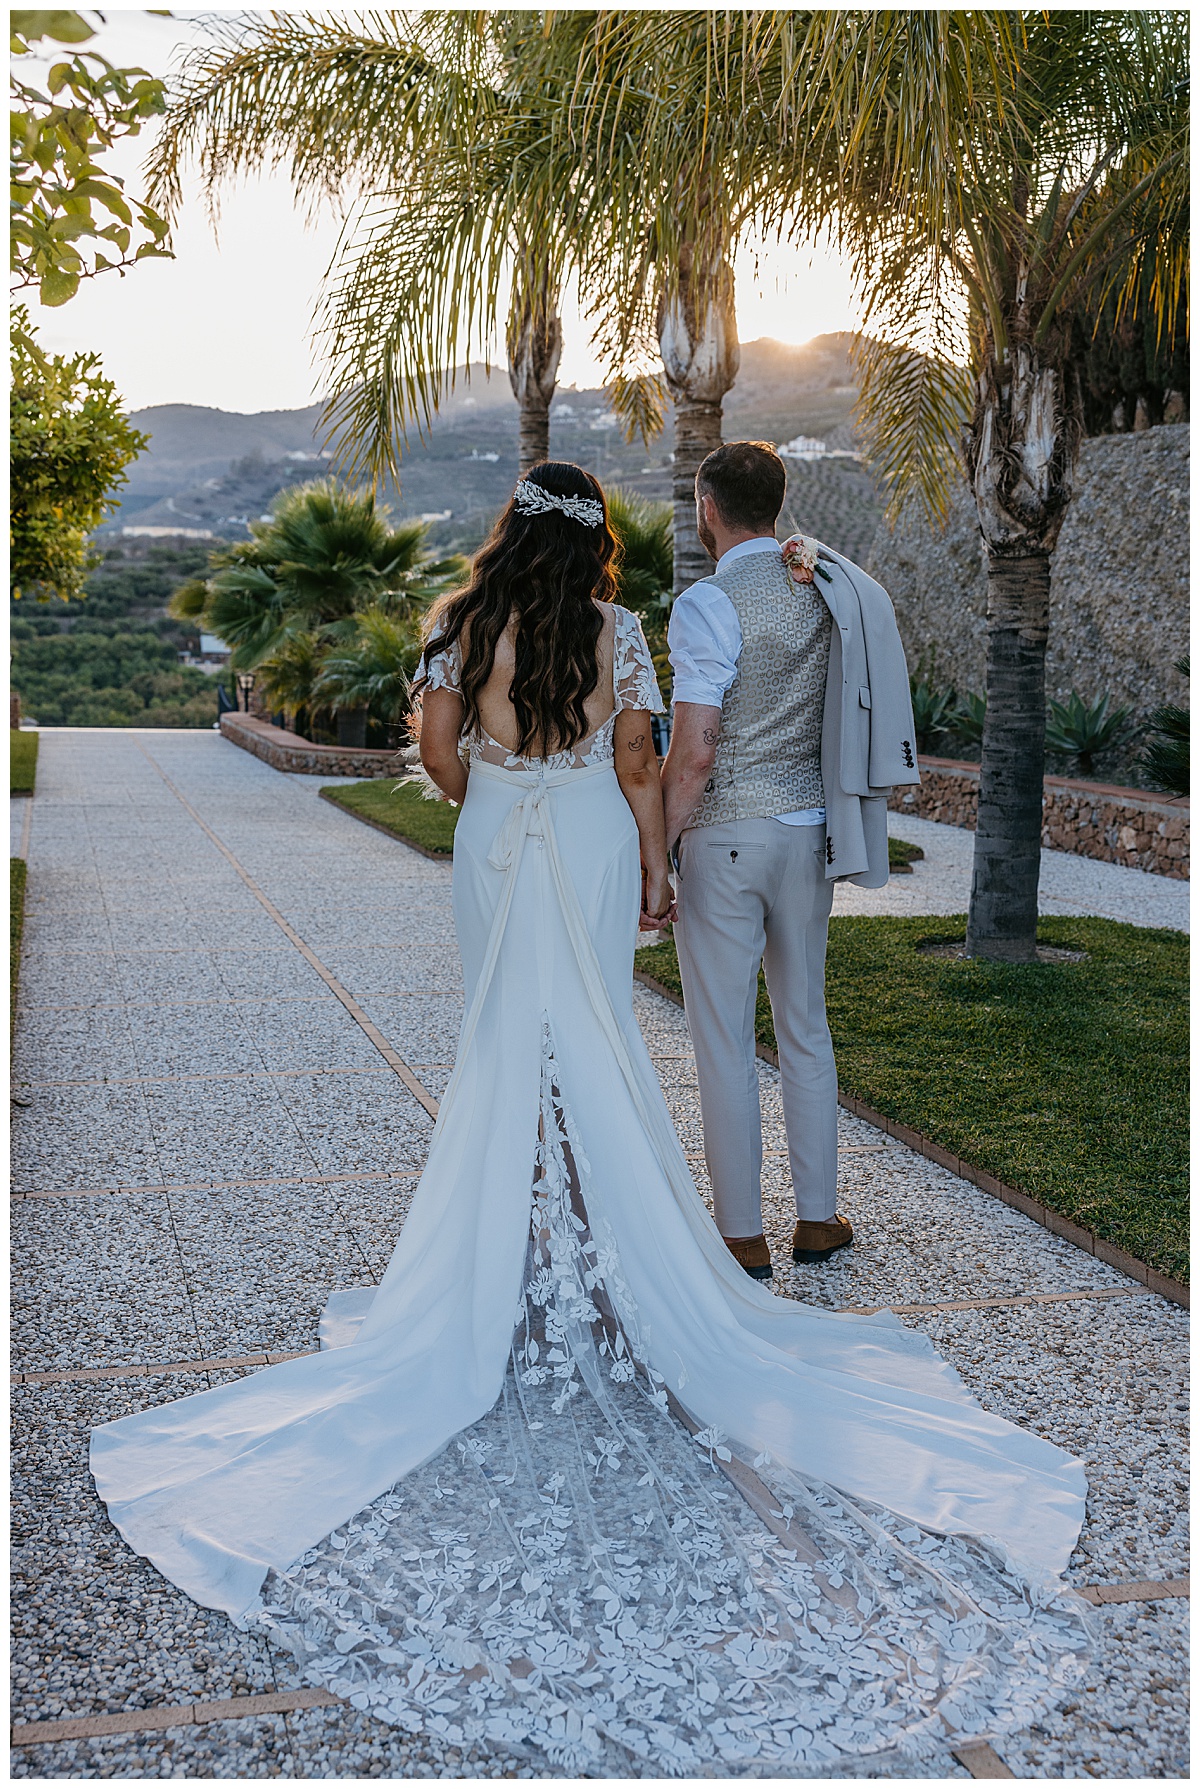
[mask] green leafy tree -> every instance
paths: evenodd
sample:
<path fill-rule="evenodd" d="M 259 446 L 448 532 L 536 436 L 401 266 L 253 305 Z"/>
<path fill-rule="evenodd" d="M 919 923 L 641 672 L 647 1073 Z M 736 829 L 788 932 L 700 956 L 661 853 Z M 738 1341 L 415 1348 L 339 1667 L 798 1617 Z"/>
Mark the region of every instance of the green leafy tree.
<path fill-rule="evenodd" d="M 357 640 L 361 613 L 373 608 L 399 621 L 412 621 L 432 598 L 465 574 L 466 562 L 456 555 L 436 560 L 425 550 L 426 524 L 411 521 L 393 529 L 372 493 L 348 491 L 332 477 L 292 488 L 277 497 L 271 521 L 251 524 L 251 539 L 217 549 L 211 557 L 209 578 L 189 581 L 172 597 L 168 612 L 177 619 L 197 622 L 231 647 L 231 671 L 265 671 L 268 681 L 290 663 L 298 671 L 312 648 L 296 644 L 305 636 L 315 637 L 323 655 Z M 337 704 L 338 743 L 360 746 L 365 743 L 366 708 L 342 701 Z M 319 673 L 314 669 L 308 700 L 320 705 L 315 693 Z"/>
<path fill-rule="evenodd" d="M 10 249 L 12 270 L 18 287 L 37 286 L 42 304 L 58 307 L 74 297 L 81 280 L 105 271 L 122 270 L 150 256 L 170 256 L 167 221 L 152 206 L 125 193 L 123 180 L 104 167 L 102 157 L 119 141 L 139 134 L 145 122 L 166 110 L 164 84 L 139 68 L 118 69 L 95 51 L 78 51 L 55 62 L 48 71 L 45 92 L 26 79 L 27 58 L 44 39 L 73 47 L 90 41 L 96 30 L 81 13 L 12 11 L 10 15 L 10 49 L 12 56 L 10 144 Z"/>
<path fill-rule="evenodd" d="M 15 311 L 11 340 L 13 384 L 10 417 L 11 594 L 68 599 L 82 597 L 85 572 L 97 559 L 89 554 L 86 537 L 118 503 L 114 493 L 127 480 L 126 466 L 147 446 L 149 437 L 132 427 L 113 385 L 101 372 L 99 357 L 91 353 L 68 357 L 47 355 L 33 337 L 24 308 Z"/>

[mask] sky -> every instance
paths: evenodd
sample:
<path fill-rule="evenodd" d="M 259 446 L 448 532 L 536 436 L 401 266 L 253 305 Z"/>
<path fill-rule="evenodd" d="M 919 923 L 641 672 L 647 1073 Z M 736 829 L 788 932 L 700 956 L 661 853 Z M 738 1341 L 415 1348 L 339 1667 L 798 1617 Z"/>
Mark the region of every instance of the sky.
<path fill-rule="evenodd" d="M 229 189 L 222 197 L 219 237 L 214 234 L 195 184 L 172 233 L 176 259 L 145 261 L 122 277 L 112 272 L 86 282 L 69 305 L 52 310 L 31 305 L 43 343 L 53 352 L 97 351 L 130 409 L 182 402 L 241 412 L 304 407 L 322 394 L 322 379 L 310 339 L 313 308 L 337 245 L 341 220 L 328 206 L 314 221 L 295 208 L 286 175 L 267 174 Z M 738 332 L 742 342 L 764 336 L 800 344 L 823 332 L 856 328 L 858 319 L 845 266 L 819 244 L 799 248 L 769 243 L 745 245 L 735 262 Z M 246 14 L 227 6 L 157 17 L 143 11 L 105 10 L 105 22 L 89 45 L 120 66 L 139 65 L 167 79 L 212 12 Z M 570 294 L 563 307 L 564 347 L 559 385 L 598 385 L 602 376 L 576 296 Z M 106 157 L 106 165 L 125 177 L 127 193 L 141 193 L 138 169 L 152 142 L 152 127 Z"/>

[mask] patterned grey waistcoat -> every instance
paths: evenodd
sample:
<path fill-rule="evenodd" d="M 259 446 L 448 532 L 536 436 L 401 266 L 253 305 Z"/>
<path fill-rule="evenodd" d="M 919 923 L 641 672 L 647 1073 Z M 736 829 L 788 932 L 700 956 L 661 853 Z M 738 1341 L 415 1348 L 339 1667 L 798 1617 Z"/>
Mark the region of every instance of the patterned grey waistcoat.
<path fill-rule="evenodd" d="M 737 614 L 744 637 L 735 680 L 726 694 L 712 775 L 689 823 L 692 827 L 717 825 L 740 819 L 768 817 L 825 805 L 819 757 L 832 625 L 831 613 L 814 586 L 795 583 L 777 554 L 766 552 L 743 557 L 706 579 L 724 590 Z"/>

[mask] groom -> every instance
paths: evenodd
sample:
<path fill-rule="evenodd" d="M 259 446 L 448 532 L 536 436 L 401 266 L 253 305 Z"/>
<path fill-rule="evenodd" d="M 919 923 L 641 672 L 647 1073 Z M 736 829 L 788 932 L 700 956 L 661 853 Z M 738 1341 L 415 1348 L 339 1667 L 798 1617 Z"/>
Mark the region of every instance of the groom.
<path fill-rule="evenodd" d="M 754 1023 L 760 963 L 765 970 L 778 1048 L 783 1109 L 797 1216 L 791 1251 L 796 1262 L 822 1261 L 854 1240 L 851 1224 L 837 1213 L 837 1078 L 824 1001 L 825 944 L 836 879 L 878 888 L 888 881 L 886 799 L 891 784 L 919 781 L 907 669 L 891 603 L 882 588 L 851 562 L 808 540 L 786 558 L 774 534 L 787 483 L 783 462 L 767 443 L 733 442 L 705 458 L 696 477 L 697 529 L 716 570 L 677 597 L 669 625 L 675 721 L 663 775 L 667 832 L 679 868 L 677 948 L 697 1067 L 707 1161 L 717 1224 L 738 1262 L 756 1279 L 773 1275 L 761 1214 L 762 1145 Z"/>

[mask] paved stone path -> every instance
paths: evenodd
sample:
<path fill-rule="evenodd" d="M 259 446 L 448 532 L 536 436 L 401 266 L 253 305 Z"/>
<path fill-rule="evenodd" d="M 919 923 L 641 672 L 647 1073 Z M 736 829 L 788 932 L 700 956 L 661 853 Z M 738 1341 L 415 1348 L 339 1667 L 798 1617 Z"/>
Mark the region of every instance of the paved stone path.
<path fill-rule="evenodd" d="M 287 1660 L 190 1603 L 130 1552 L 107 1523 L 86 1469 L 91 1424 L 238 1375 L 271 1356 L 315 1347 L 317 1316 L 330 1289 L 378 1279 L 403 1218 L 452 1058 L 462 1001 L 445 866 L 430 862 L 318 800 L 316 780 L 282 776 L 211 733 L 45 731 L 29 831 L 30 891 L 17 1040 L 14 1167 L 15 1571 L 15 1773 L 26 1777 L 541 1775 L 499 1753 L 479 1757 L 403 1738 L 358 1712 L 301 1690 Z M 1018 1777 L 1186 1775 L 1186 1601 L 1145 1597 L 1145 1581 L 1178 1581 L 1186 1571 L 1186 1315 L 860 1121 L 840 1115 L 842 1201 L 860 1239 L 851 1254 L 814 1269 L 788 1263 L 789 1201 L 776 1072 L 760 1065 L 769 1147 L 767 1218 L 780 1291 L 834 1307 L 891 1303 L 928 1331 L 988 1406 L 1045 1434 L 1088 1460 L 1090 1517 L 1070 1574 L 1079 1585 L 1139 1586 L 1132 1600 L 1098 1608 L 1099 1650 L 1089 1684 L 1066 1709 L 1004 1748 L 1004 1762 Z M 693 1062 L 683 1013 L 641 986 L 636 1006 L 687 1151 L 701 1149 Z M 928 863 L 891 886 L 893 900 L 943 888 L 941 828 L 919 825 Z M 28 1732 L 40 1723 L 91 1721 L 90 1727 Z"/>

